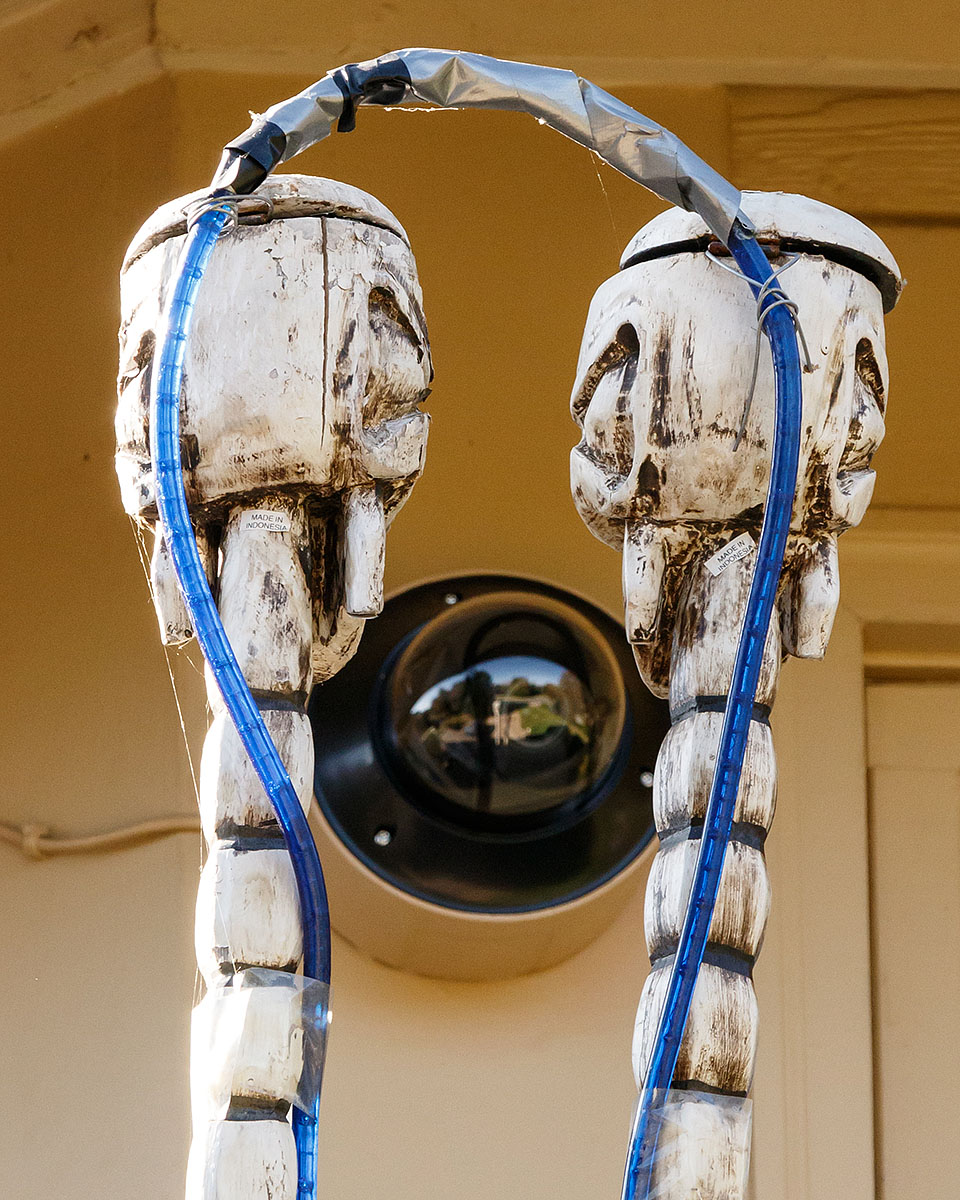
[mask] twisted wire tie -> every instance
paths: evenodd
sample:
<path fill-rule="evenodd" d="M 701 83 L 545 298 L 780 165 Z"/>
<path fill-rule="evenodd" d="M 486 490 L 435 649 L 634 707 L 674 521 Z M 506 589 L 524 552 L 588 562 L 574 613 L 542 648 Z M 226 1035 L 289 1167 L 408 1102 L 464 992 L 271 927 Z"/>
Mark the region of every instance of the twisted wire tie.
<path fill-rule="evenodd" d="M 734 442 L 734 452 L 738 449 L 744 436 L 756 388 L 765 319 L 776 307 L 784 307 L 788 312 L 801 344 L 804 356 L 803 371 L 808 374 L 818 369 L 812 360 L 798 314 L 798 307 L 776 282 L 778 277 L 799 259 L 799 254 L 787 255 L 787 261 L 771 273 L 762 285 L 756 280 L 749 277 L 735 267 L 722 261 L 707 247 L 704 252 L 707 258 L 726 271 L 753 286 L 760 286 L 757 302 L 757 331 L 751 381 L 738 430 Z M 769 297 L 771 302 L 764 305 Z"/>
<path fill-rule="evenodd" d="M 226 212 L 228 218 L 220 234 L 222 236 L 239 227 L 243 216 L 245 224 L 265 224 L 271 220 L 274 212 L 274 202 L 270 197 L 263 195 L 243 195 L 215 194 L 202 197 L 186 205 L 182 210 L 187 220 L 188 233 L 206 212 Z"/>

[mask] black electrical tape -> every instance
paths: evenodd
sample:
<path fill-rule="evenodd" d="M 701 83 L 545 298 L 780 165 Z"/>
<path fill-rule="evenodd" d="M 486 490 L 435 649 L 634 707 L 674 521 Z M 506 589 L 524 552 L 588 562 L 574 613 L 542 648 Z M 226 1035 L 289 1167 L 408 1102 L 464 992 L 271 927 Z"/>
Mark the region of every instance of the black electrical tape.
<path fill-rule="evenodd" d="M 357 108 L 361 104 L 388 105 L 401 103 L 405 97 L 412 80 L 406 64 L 399 60 L 393 60 L 366 67 L 353 63 L 337 68 L 331 76 L 344 97 L 344 105 L 337 124 L 337 132 L 350 132 L 355 129 Z"/>
<path fill-rule="evenodd" d="M 757 850 L 762 850 L 767 836 L 767 831 L 764 827 L 750 822 L 734 821 L 731 827 L 730 840 Z M 660 849 L 683 841 L 702 840 L 704 823 L 702 818 L 695 818 L 691 823 L 682 826 L 659 831 Z"/>
<path fill-rule="evenodd" d="M 752 978 L 752 972 L 756 957 L 727 946 L 721 946 L 709 941 L 701 962 L 748 978 Z M 676 955 L 676 947 L 651 958 L 651 969 L 659 970 L 671 965 Z"/>
<path fill-rule="evenodd" d="M 217 848 L 235 851 L 248 851 L 284 849 L 285 845 L 283 830 L 277 825 L 275 829 L 266 828 L 255 835 L 230 836 L 219 838 L 216 844 Z"/>
<path fill-rule="evenodd" d="M 304 711 L 309 697 L 307 692 L 296 692 L 286 695 L 270 692 L 263 692 L 255 688 L 251 688 L 251 693 L 260 712 L 273 711 Z"/>
<path fill-rule="evenodd" d="M 671 710 L 671 722 L 675 724 L 694 713 L 709 712 L 726 712 L 728 697 L 724 695 L 703 695 L 690 698 Z M 754 702 L 751 720 L 762 724 L 769 725 L 772 706 Z"/>
<path fill-rule="evenodd" d="M 671 1090 L 689 1091 L 734 1098 L 747 1099 L 748 1095 L 747 1091 L 730 1090 L 706 1083 L 695 1078 L 684 1080 L 674 1078 L 669 1086 Z"/>
<path fill-rule="evenodd" d="M 269 1100 L 261 1104 L 256 1104 L 248 1097 L 244 1101 L 231 1099 L 227 1112 L 224 1119 L 228 1121 L 251 1121 L 268 1120 L 280 1122 L 286 1121 L 290 1106 L 287 1101 L 277 1101 Z"/>
<path fill-rule="evenodd" d="M 257 120 L 242 135 L 227 145 L 213 182 L 215 188 L 228 188 L 235 194 L 248 194 L 254 191 L 282 160 L 287 145 L 287 137 L 283 129 L 269 121 Z"/>

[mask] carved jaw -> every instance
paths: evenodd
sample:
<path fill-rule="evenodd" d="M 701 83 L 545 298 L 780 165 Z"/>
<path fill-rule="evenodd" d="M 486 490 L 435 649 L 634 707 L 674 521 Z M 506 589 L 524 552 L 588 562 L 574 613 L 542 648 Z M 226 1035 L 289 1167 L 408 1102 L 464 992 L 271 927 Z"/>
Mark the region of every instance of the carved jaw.
<path fill-rule="evenodd" d="M 669 693 L 672 635 L 686 582 L 686 568 L 694 555 L 700 539 L 695 529 L 681 525 L 661 525 L 651 522 L 631 521 L 624 524 L 622 579 L 627 640 L 631 643 L 641 676 L 654 694 L 665 698 Z"/>

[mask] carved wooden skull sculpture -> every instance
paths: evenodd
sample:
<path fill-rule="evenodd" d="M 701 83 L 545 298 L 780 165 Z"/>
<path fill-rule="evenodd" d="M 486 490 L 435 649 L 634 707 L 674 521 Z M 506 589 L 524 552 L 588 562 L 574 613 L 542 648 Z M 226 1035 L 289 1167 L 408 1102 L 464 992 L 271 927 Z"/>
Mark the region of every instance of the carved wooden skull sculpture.
<path fill-rule="evenodd" d="M 579 512 L 596 536 L 622 550 L 627 633 L 642 674 L 653 691 L 670 696 L 672 724 L 658 755 L 653 786 L 654 815 L 661 840 L 648 880 L 644 927 L 651 965 L 639 1003 L 633 1062 L 638 1085 L 645 1080 L 680 939 L 710 798 L 724 714 L 750 586 L 770 467 L 775 397 L 770 351 L 761 344 L 756 384 L 748 412 L 757 341 L 756 301 L 699 218 L 674 209 L 642 228 L 625 252 L 620 273 L 599 288 L 590 311 L 571 405 L 584 434 L 572 455 L 572 487 Z M 874 486 L 871 458 L 883 435 L 887 380 L 882 317 L 900 292 L 899 269 L 872 231 L 844 213 L 796 195 L 745 193 L 742 201 L 796 309 L 811 357 L 804 381 L 799 479 L 777 615 L 769 626 L 716 905 L 662 1118 L 665 1126 L 652 1165 L 652 1193 L 665 1199 L 744 1200 L 750 1140 L 750 1093 L 756 1060 L 758 1015 L 751 970 L 761 946 L 771 897 L 763 850 L 776 806 L 776 770 L 769 716 L 783 653 L 819 658 L 825 650 L 839 598 L 837 536 L 862 519 Z"/>
<path fill-rule="evenodd" d="M 353 651 L 365 618 L 381 610 L 384 532 L 422 470 L 429 418 L 417 406 L 427 396 L 432 366 L 414 260 L 401 225 L 377 200 L 361 191 L 329 180 L 290 175 L 270 179 L 241 208 L 240 227 L 221 240 L 212 257 L 197 306 L 185 364 L 181 422 L 185 486 L 199 541 L 213 560 L 226 512 L 244 501 L 277 492 L 307 498 L 315 567 L 314 678 L 326 678 Z M 162 207 L 136 235 L 123 267 L 117 463 L 124 505 L 131 517 L 157 520 L 148 430 L 150 377 L 158 323 L 184 234 L 187 197 Z M 175 643 L 191 636 L 163 544 L 154 556 L 153 581 L 164 640 Z"/>
<path fill-rule="evenodd" d="M 580 515 L 598 538 L 623 550 L 628 633 L 645 679 L 655 692 L 666 693 L 671 640 L 679 588 L 689 561 L 745 530 L 756 536 L 762 515 L 773 437 L 773 370 L 765 338 L 761 349 L 754 396 L 741 440 L 738 433 L 748 400 L 755 353 L 756 304 L 746 283 L 719 264 L 734 265 L 719 245 L 712 246 L 719 263 L 706 254 L 712 238 L 697 215 L 673 209 L 647 224 L 626 247 L 620 273 L 601 286 L 591 304 L 571 406 L 584 435 L 572 455 L 572 490 Z M 780 603 L 785 649 L 801 657 L 822 657 L 839 598 L 836 535 L 861 521 L 874 487 L 870 459 L 883 437 L 887 374 L 882 314 L 895 303 L 900 286 L 898 267 L 877 235 L 849 215 L 801 196 L 746 192 L 742 203 L 778 268 L 797 256 L 778 281 L 797 305 L 813 368 L 803 376 L 803 428 L 798 493 L 787 556 L 789 581 Z"/>
<path fill-rule="evenodd" d="M 306 706 L 313 684 L 329 677 L 352 655 L 364 623 L 381 608 L 385 530 L 422 469 L 429 420 L 420 410 L 432 372 L 413 255 L 396 219 L 371 196 L 329 180 L 286 175 L 269 181 L 239 207 L 239 224 L 215 245 L 199 295 L 186 351 L 181 399 L 181 453 L 188 504 L 226 634 L 304 810 L 312 803 L 314 747 Z M 199 886 L 194 940 L 208 995 L 195 1012 L 192 1048 L 194 1135 L 186 1181 L 188 1200 L 292 1199 L 298 1192 L 297 1150 L 288 1112 L 299 1091 L 308 1035 L 292 977 L 302 957 L 303 934 L 297 885 L 275 812 L 233 725 L 212 676 L 207 676 L 211 721 L 203 746 L 198 792 L 201 821 L 209 849 Z M 161 208 L 137 235 L 123 266 L 117 466 L 125 509 L 132 517 L 157 525 L 149 431 L 151 371 L 161 313 L 177 275 L 189 197 Z M 193 635 L 162 536 L 156 537 L 151 577 L 163 639 L 183 642 Z"/>

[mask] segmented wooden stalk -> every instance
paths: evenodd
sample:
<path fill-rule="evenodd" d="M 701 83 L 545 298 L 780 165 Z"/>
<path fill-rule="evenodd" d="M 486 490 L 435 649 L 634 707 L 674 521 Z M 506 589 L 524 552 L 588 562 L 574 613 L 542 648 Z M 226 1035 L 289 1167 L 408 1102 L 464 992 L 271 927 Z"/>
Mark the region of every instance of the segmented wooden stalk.
<path fill-rule="evenodd" d="M 754 720 L 751 725 L 737 803 L 706 955 L 697 983 L 673 1081 L 678 1094 L 670 1111 L 671 1135 L 664 1138 L 655 1164 L 654 1189 L 659 1200 L 741 1200 L 746 1184 L 750 1109 L 710 1097 L 746 1098 L 752 1084 L 756 1055 L 758 1015 L 751 970 L 761 945 L 770 903 L 770 888 L 763 847 L 775 810 L 776 770 L 768 712 L 773 700 L 782 653 L 776 615 L 767 636 Z M 634 1066 L 640 1083 L 651 1051 L 686 908 L 712 782 L 723 717 L 754 561 L 753 554 L 714 577 L 702 563 L 693 569 L 674 631 L 669 696 L 673 723 L 661 747 L 655 770 L 654 812 L 661 843 L 649 875 L 644 927 L 652 967 L 640 999 L 634 1041 Z"/>
<path fill-rule="evenodd" d="M 301 960 L 302 936 L 297 889 L 293 870 L 274 812 L 208 673 L 208 694 L 213 717 L 204 745 L 200 781 L 201 822 L 210 849 L 199 887 L 195 930 L 198 966 L 209 991 L 229 985 L 234 973 L 253 966 L 293 973 Z M 230 511 L 222 539 L 219 587 L 221 618 L 242 670 L 306 811 L 312 795 L 314 743 L 305 707 L 311 685 L 312 604 L 310 589 L 310 536 L 304 505 L 291 497 L 269 496 Z M 282 976 L 275 987 L 262 988 L 251 998 L 252 1012 L 235 1037 L 210 1037 L 208 1028 L 195 1028 L 192 1052 L 194 1131 L 187 1182 L 187 1200 L 294 1200 L 297 1186 L 297 1160 L 289 1113 L 289 1097 L 296 1089 L 302 1063 L 289 1047 L 299 1045 L 299 1032 L 273 1013 L 289 1011 Z"/>

